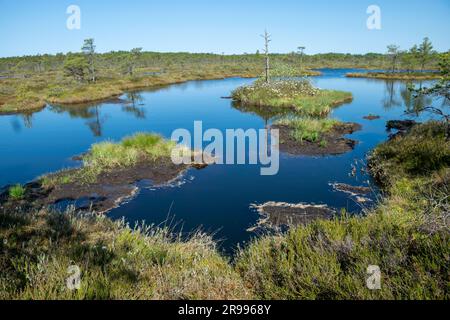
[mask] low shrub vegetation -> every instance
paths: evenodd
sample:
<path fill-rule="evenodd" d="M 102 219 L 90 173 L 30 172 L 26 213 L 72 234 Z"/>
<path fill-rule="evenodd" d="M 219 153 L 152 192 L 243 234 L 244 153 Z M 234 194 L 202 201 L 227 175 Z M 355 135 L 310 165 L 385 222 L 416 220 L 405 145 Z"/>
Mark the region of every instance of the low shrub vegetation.
<path fill-rule="evenodd" d="M 304 118 L 287 118 L 279 120 L 275 123 L 278 125 L 285 125 L 290 127 L 292 137 L 299 142 L 305 141 L 315 142 L 319 141 L 322 135 L 331 131 L 336 125 L 341 123 L 340 121 L 333 119 L 326 119 Z"/>
<path fill-rule="evenodd" d="M 41 211 L 22 213 L 0 212 L 0 267 L 2 271 L 0 278 L 0 299 L 176 299 L 247 299 L 251 296 L 239 276 L 225 258 L 217 253 L 216 246 L 209 236 L 199 233 L 194 234 L 184 240 L 180 235 L 172 235 L 167 228 L 146 227 L 142 226 L 131 228 L 122 222 L 114 222 L 103 216 L 92 214 L 61 213 L 42 210 Z M 69 266 L 78 266 L 80 273 L 80 289 L 71 291 L 67 284 L 67 279 L 74 274 L 70 271 Z"/>
<path fill-rule="evenodd" d="M 415 128 L 405 136 L 399 136 L 377 147 L 371 157 L 383 171 L 390 179 L 390 183 L 386 189 L 389 195 L 373 209 L 365 210 L 365 217 L 352 217 L 345 214 L 340 218 L 332 221 L 318 220 L 306 226 L 293 227 L 285 234 L 260 238 L 239 253 L 236 260 L 236 269 L 242 276 L 246 284 L 258 298 L 267 299 L 449 299 L 450 266 L 450 235 L 448 227 L 450 171 L 448 159 L 449 149 L 444 133 L 445 124 L 438 122 L 430 122 Z M 369 290 L 366 286 L 368 265 L 377 265 L 381 272 L 381 290 Z"/>
<path fill-rule="evenodd" d="M 343 211 L 341 217 L 330 220 L 317 220 L 307 225 L 293 226 L 285 233 L 262 236 L 237 252 L 233 263 L 219 254 L 214 240 L 199 232 L 187 238 L 171 234 L 167 228 L 139 227 L 131 228 L 122 222 L 114 222 L 104 216 L 91 213 L 53 212 L 45 209 L 28 212 L 0 211 L 0 299 L 274 299 L 450 299 L 450 235 L 448 227 L 450 169 L 447 162 L 433 152 L 422 154 L 420 147 L 411 147 L 411 140 L 418 142 L 422 139 L 443 143 L 441 123 L 431 122 L 417 127 L 404 137 L 400 136 L 376 148 L 374 152 L 381 166 L 397 172 L 388 187 L 389 195 L 374 208 L 365 210 L 365 216 L 352 216 Z M 140 148 L 161 143 L 156 137 L 146 138 L 141 137 L 121 142 L 120 148 Z M 70 291 L 66 284 L 70 265 L 79 266 L 81 273 L 80 289 Z M 402 166 L 390 166 L 396 157 L 379 157 L 389 147 L 396 148 L 402 156 L 409 155 L 400 164 L 411 158 L 420 158 Z M 381 272 L 381 288 L 377 290 L 369 289 L 367 283 L 369 266 L 378 266 Z M 435 164 L 422 171 L 422 162 Z"/>
<path fill-rule="evenodd" d="M 450 299 L 450 294 L 448 290 L 449 276 L 450 237 L 441 216 L 426 216 L 418 211 L 410 212 L 395 199 L 384 203 L 363 218 L 356 217 L 330 221 L 316 221 L 307 226 L 293 228 L 284 235 L 260 238 L 238 255 L 236 268 L 257 297 L 263 299 Z M 379 266 L 381 273 L 381 290 L 369 290 L 366 285 L 367 269 L 371 265 Z M 427 222 L 438 218 L 441 223 L 430 230 Z"/>
<path fill-rule="evenodd" d="M 431 121 L 424 124 L 414 126 L 406 136 L 398 135 L 389 141 L 378 146 L 369 157 L 369 165 L 372 173 L 378 181 L 386 185 L 402 177 L 420 176 L 429 175 L 433 172 L 450 166 L 450 141 L 447 137 L 448 130 L 448 126 L 445 122 Z"/>
<path fill-rule="evenodd" d="M 351 101 L 352 97 L 352 93 L 329 90 L 321 90 L 315 87 L 307 80 L 300 80 L 290 79 L 288 80 L 274 80 L 268 83 L 259 80 L 250 85 L 241 87 L 232 92 L 232 98 L 244 105 L 251 105 L 263 107 L 274 107 L 291 109 L 300 115 L 305 116 L 319 117 L 328 115 L 334 107 L 340 104 Z"/>

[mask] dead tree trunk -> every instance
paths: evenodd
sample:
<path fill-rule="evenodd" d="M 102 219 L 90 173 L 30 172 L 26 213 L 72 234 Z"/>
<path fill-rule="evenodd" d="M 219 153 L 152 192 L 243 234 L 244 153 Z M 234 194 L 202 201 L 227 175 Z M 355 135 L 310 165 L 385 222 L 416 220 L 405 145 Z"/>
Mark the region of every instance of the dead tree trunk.
<path fill-rule="evenodd" d="M 265 56 L 265 79 L 266 83 L 268 83 L 270 79 L 270 67 L 269 48 L 269 43 L 271 42 L 270 35 L 270 33 L 269 35 L 266 29 L 265 32 L 262 36 L 264 38 L 265 44 L 264 52 Z"/>

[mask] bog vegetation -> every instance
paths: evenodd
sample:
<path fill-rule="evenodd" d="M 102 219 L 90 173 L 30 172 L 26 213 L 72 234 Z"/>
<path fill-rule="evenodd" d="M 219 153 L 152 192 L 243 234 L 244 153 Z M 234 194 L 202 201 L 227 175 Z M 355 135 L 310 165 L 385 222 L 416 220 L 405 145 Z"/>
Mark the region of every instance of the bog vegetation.
<path fill-rule="evenodd" d="M 82 157 L 83 166 L 80 169 L 64 171 L 42 177 L 41 182 L 46 187 L 50 187 L 75 181 L 82 183 L 94 183 L 99 175 L 106 172 L 110 172 L 116 169 L 133 166 L 140 162 L 151 162 L 165 158 L 168 162 L 172 150 L 176 145 L 174 142 L 166 140 L 159 135 L 146 133 L 138 133 L 132 136 L 124 138 L 121 142 L 117 143 L 109 141 L 99 143 L 92 145 L 91 149 L 87 154 Z"/>
<path fill-rule="evenodd" d="M 86 39 L 79 53 L 0 58 L 0 113 L 9 113 L 38 110 L 44 107 L 46 103 L 66 104 L 91 102 L 116 96 L 130 89 L 137 89 L 180 82 L 190 80 L 213 79 L 236 76 L 245 77 L 257 77 L 265 74 L 264 60 L 270 58 L 270 72 L 273 77 L 280 73 L 285 75 L 285 69 L 296 70 L 296 75 L 315 73 L 310 70 L 316 68 L 353 68 L 390 69 L 392 64 L 392 53 L 386 55 L 371 53 L 363 55 L 338 54 L 332 53 L 326 54 L 306 55 L 302 46 L 300 51 L 287 54 L 259 53 L 236 55 L 145 52 L 140 48 L 135 48 L 128 52 L 123 51 L 104 53 L 97 53 L 94 39 Z M 398 53 L 403 67 L 409 70 L 436 69 L 439 54 L 427 46 L 417 55 Z"/>
<path fill-rule="evenodd" d="M 366 211 L 364 217 L 353 217 L 343 212 L 341 217 L 333 220 L 318 220 L 306 226 L 291 227 L 288 233 L 262 237 L 238 251 L 232 261 L 218 253 L 216 243 L 200 232 L 187 237 L 171 234 L 167 228 L 145 227 L 130 228 L 121 222 L 113 222 L 106 217 L 88 213 L 67 212 L 63 214 L 46 210 L 27 212 L 0 211 L 0 265 L 3 272 L 0 276 L 0 299 L 232 299 L 236 298 L 287 299 L 449 299 L 450 234 L 448 228 L 450 165 L 448 148 L 444 150 L 433 149 L 426 153 L 410 144 L 411 140 L 425 140 L 437 145 L 442 143 L 444 125 L 431 123 L 417 128 L 408 135 L 387 142 L 375 150 L 371 159 L 388 174 L 392 174 L 391 183 L 384 187 L 387 195 L 374 209 Z M 366 285 L 368 265 L 378 265 L 382 273 L 381 290 L 369 290 Z M 81 269 L 80 290 L 71 290 L 67 287 L 68 269 L 73 264 Z M 401 151 L 401 158 L 389 152 L 393 147 Z M 424 171 L 419 164 L 423 162 L 434 163 Z M 403 163 L 402 156 L 419 160 Z M 393 162 L 399 164 L 401 171 L 392 166 Z"/>
<path fill-rule="evenodd" d="M 281 109 L 289 109 L 299 115 L 306 116 L 320 117 L 328 115 L 335 106 L 352 100 L 352 93 L 329 90 L 320 90 L 316 88 L 307 80 L 291 80 L 274 80 L 268 83 L 260 80 L 250 85 L 241 87 L 235 90 L 232 94 L 234 100 L 244 105 L 249 105 L 261 107 L 280 108 L 280 113 L 285 112 Z"/>
<path fill-rule="evenodd" d="M 356 73 L 348 73 L 346 77 L 363 78 L 385 79 L 398 80 L 423 80 L 440 79 L 440 74 L 432 71 L 437 68 L 436 62 L 437 62 L 439 58 L 434 50 L 431 42 L 428 37 L 425 37 L 420 45 L 415 45 L 408 50 L 401 50 L 399 46 L 392 44 L 387 46 L 387 56 L 390 62 L 390 67 L 384 69 L 388 71 L 380 72 Z M 433 68 L 429 68 L 430 64 L 432 60 L 436 61 Z"/>
<path fill-rule="evenodd" d="M 450 299 L 450 234 L 448 229 L 450 166 L 449 124 L 447 115 L 449 79 L 447 53 L 441 60 L 441 80 L 430 88 L 410 88 L 417 96 L 424 95 L 443 99 L 442 108 L 422 107 L 416 113 L 431 112 L 439 118 L 432 122 L 420 124 L 377 147 L 369 157 L 369 170 L 382 184 L 384 195 L 376 207 L 364 211 L 362 216 L 352 216 L 344 211 L 335 220 L 318 220 L 304 226 L 292 226 L 284 233 L 263 236 L 237 251 L 232 258 L 222 256 L 212 238 L 199 232 L 188 236 L 174 235 L 165 227 L 130 226 L 90 212 L 54 212 L 48 208 L 24 210 L 0 207 L 0 299 L 303 299 Z M 2 108 L 19 108 L 18 102 L 49 100 L 72 101 L 90 94 L 100 97 L 129 87 L 199 77 L 251 74 L 255 70 L 260 74 L 259 54 L 235 56 L 146 53 L 142 51 L 96 54 L 93 42 L 87 41 L 82 54 L 0 59 L 1 72 L 13 77 L 2 80 Z M 137 134 L 118 143 L 107 142 L 93 146 L 91 152 L 83 158 L 83 168 L 93 180 L 99 172 L 133 164 L 143 158 L 149 160 L 165 157 L 171 148 L 171 144 L 154 135 Z M 249 97 L 253 100 L 297 107 L 296 98 L 307 101 L 323 94 L 303 82 L 288 83 L 274 81 L 272 85 L 258 83 L 235 91 L 241 100 Z M 273 59 L 296 61 L 301 58 L 309 68 L 319 63 L 323 66 L 379 66 L 387 63 L 384 55 L 326 55 L 306 56 L 293 55 L 273 55 Z M 318 133 L 325 132 L 335 125 L 336 121 L 310 117 L 290 122 L 298 139 L 316 140 Z M 366 285 L 368 265 L 379 265 L 382 277 L 380 290 L 370 290 Z M 76 265 L 80 271 L 80 287 L 76 291 L 67 285 L 69 267 Z M 10 202 L 23 198 L 23 186 L 14 186 L 9 191 Z M 301 104 L 308 116 L 326 114 L 326 108 L 317 109 Z M 438 66 L 431 60 L 420 60 L 419 68 Z M 285 98 L 285 91 L 295 87 L 294 96 Z M 144 72 L 162 72 L 166 75 L 143 76 Z M 117 76 L 126 71 L 126 80 Z M 121 70 L 116 67 L 122 63 L 127 67 Z M 62 65 L 70 75 L 62 74 Z M 397 49 L 393 47 L 390 54 L 394 54 Z"/>

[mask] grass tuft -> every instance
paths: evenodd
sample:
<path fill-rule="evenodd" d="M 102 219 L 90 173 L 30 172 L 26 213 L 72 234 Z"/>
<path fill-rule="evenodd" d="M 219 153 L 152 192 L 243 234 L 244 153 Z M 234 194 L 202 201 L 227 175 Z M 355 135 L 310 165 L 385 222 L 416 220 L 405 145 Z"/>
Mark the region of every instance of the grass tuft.
<path fill-rule="evenodd" d="M 9 197 L 14 200 L 18 200 L 23 199 L 23 198 L 25 194 L 25 189 L 22 185 L 18 184 L 9 188 Z"/>
<path fill-rule="evenodd" d="M 294 139 L 300 142 L 307 141 L 311 142 L 315 142 L 319 141 L 323 134 L 330 132 L 336 125 L 341 123 L 340 121 L 333 119 L 325 119 L 303 118 L 286 118 L 278 121 L 276 124 L 289 126 L 291 130 L 291 134 Z"/>
<path fill-rule="evenodd" d="M 145 161 L 154 161 L 158 159 L 170 157 L 172 149 L 176 146 L 176 143 L 166 140 L 159 135 L 148 133 L 138 133 L 132 136 L 124 138 L 121 142 L 116 143 L 108 141 L 95 144 L 92 145 L 89 153 L 83 157 L 83 167 L 77 170 L 68 170 L 60 172 L 56 174 L 44 176 L 40 178 L 41 183 L 46 187 L 50 187 L 75 181 L 82 183 L 91 183 L 95 182 L 100 174 L 113 171 L 115 169 L 129 167 Z"/>

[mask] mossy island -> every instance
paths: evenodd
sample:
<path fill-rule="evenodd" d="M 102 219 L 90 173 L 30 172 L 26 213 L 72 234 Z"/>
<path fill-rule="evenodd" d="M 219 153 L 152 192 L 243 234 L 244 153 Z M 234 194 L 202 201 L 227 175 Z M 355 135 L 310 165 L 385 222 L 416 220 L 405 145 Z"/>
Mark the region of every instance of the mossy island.
<path fill-rule="evenodd" d="M 288 110 L 302 116 L 314 116 L 316 117 L 328 115 L 334 107 L 352 101 L 353 98 L 351 93 L 347 92 L 331 90 L 324 90 L 316 88 L 306 79 L 275 80 L 268 82 L 260 79 L 250 85 L 241 87 L 232 92 L 232 99 L 244 106 L 253 106 L 262 108 L 279 109 L 281 114 L 284 110 Z"/>
<path fill-rule="evenodd" d="M 252 110 L 264 114 L 264 110 L 269 110 L 271 115 L 277 115 L 284 116 L 275 122 L 271 127 L 280 130 L 280 150 L 293 155 L 307 155 L 314 156 L 339 154 L 351 151 L 357 142 L 344 138 L 343 135 L 352 133 L 360 129 L 359 125 L 354 123 L 348 124 L 327 117 L 335 107 L 353 101 L 352 93 L 332 90 L 325 90 L 314 87 L 308 79 L 297 79 L 275 80 L 268 82 L 260 79 L 252 84 L 238 88 L 231 94 L 236 105 L 240 105 L 243 110 Z"/>

